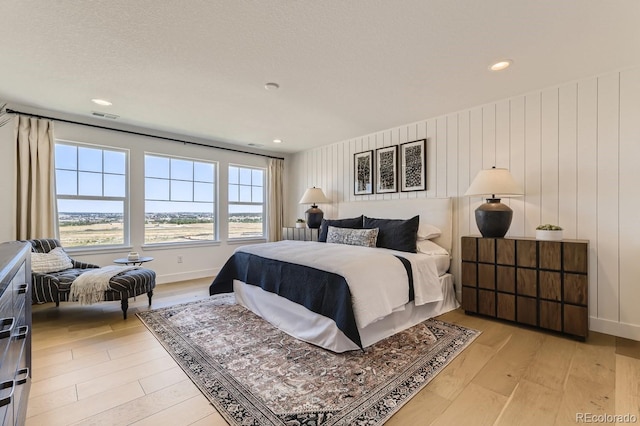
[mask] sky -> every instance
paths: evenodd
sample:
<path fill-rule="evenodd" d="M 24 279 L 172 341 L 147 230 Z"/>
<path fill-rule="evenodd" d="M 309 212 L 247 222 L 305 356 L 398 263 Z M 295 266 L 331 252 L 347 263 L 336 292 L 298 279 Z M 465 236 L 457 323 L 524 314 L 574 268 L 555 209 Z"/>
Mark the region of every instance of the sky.
<path fill-rule="evenodd" d="M 176 213 L 180 212 L 199 213 L 211 212 L 214 208 L 217 164 L 186 159 L 172 158 L 146 154 L 145 159 L 145 212 L 150 213 Z M 105 150 L 57 143 L 55 154 L 57 195 L 70 196 L 126 197 L 126 155 L 124 151 Z M 228 190 L 230 202 L 262 203 L 264 199 L 264 170 L 229 166 L 229 183 Z M 124 209 L 122 200 L 96 200 L 58 199 L 58 209 L 59 213 L 122 213 Z M 262 213 L 262 207 L 254 205 L 229 205 L 229 213 Z"/>

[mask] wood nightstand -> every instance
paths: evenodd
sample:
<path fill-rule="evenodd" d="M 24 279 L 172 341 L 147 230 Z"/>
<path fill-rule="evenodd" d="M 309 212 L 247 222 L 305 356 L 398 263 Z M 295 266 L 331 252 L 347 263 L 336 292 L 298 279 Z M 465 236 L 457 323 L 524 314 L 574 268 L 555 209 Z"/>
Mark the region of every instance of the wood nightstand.
<path fill-rule="evenodd" d="M 306 228 L 286 227 L 282 227 L 282 240 L 290 240 L 313 241 L 318 241 L 319 228 Z"/>
<path fill-rule="evenodd" d="M 541 241 L 527 238 L 486 238 L 470 236 L 461 240 L 462 266 L 462 305 L 465 312 L 480 314 L 576 336 L 585 339 L 588 334 L 588 240 Z"/>

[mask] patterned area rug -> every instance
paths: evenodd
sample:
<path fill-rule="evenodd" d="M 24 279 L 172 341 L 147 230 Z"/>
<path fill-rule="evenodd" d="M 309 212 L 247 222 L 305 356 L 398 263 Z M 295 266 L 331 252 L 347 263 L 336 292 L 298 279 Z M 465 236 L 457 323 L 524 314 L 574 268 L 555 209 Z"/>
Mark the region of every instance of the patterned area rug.
<path fill-rule="evenodd" d="M 379 425 L 384 423 L 476 338 L 480 332 L 437 320 L 429 320 L 384 340 L 365 350 L 336 354 L 296 339 L 279 330 L 245 308 L 236 304 L 233 295 L 221 295 L 204 300 L 137 314 L 226 420 L 233 425 Z"/>

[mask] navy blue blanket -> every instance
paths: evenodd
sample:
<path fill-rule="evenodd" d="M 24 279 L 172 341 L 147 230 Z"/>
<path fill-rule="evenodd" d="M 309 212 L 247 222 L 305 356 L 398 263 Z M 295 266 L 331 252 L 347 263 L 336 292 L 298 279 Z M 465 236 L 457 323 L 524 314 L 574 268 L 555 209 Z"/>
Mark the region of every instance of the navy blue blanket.
<path fill-rule="evenodd" d="M 233 292 L 233 280 L 236 279 L 252 285 L 259 286 L 264 290 L 277 294 L 303 306 L 314 312 L 334 320 L 338 328 L 359 347 L 362 348 L 360 336 L 357 328 L 351 300 L 351 294 L 345 278 L 337 274 L 302 265 L 271 259 L 243 252 L 236 252 L 229 259 L 214 280 L 209 289 L 210 295 Z M 395 256 L 402 262 L 406 269 L 409 282 L 409 296 L 412 301 L 414 292 L 411 267 L 409 261 L 399 256 Z"/>

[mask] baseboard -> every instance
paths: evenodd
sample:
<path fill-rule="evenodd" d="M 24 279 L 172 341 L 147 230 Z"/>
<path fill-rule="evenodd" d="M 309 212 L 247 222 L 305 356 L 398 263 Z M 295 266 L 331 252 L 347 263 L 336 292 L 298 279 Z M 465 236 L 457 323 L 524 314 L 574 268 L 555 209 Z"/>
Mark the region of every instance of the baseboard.
<path fill-rule="evenodd" d="M 590 323 L 589 330 L 634 340 L 640 341 L 640 326 L 637 325 L 619 322 L 598 318 L 590 317 Z"/>
<path fill-rule="evenodd" d="M 218 274 L 221 268 L 215 268 L 213 269 L 208 269 L 195 271 L 191 271 L 172 274 L 168 274 L 158 275 L 156 278 L 156 284 L 163 284 L 190 280 L 203 278 L 212 277 Z"/>

